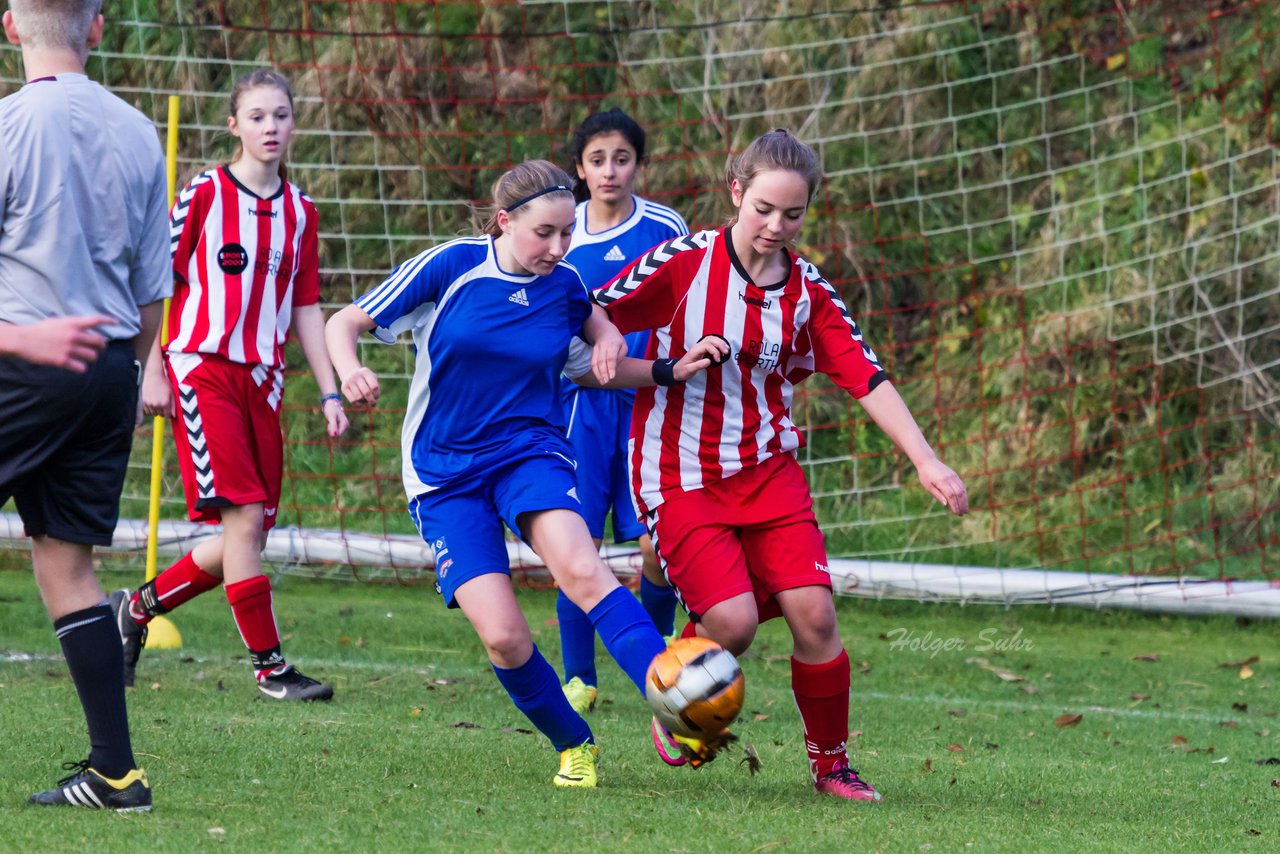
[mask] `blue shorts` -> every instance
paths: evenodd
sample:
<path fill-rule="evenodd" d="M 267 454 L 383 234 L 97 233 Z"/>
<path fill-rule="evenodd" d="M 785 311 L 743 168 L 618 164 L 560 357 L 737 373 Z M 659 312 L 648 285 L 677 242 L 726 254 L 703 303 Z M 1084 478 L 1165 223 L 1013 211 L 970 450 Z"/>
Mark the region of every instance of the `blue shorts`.
<path fill-rule="evenodd" d="M 604 539 L 605 519 L 612 509 L 614 540 L 619 543 L 634 540 L 646 533 L 646 526 L 638 520 L 632 494 L 628 448 L 633 402 L 632 396 L 607 389 L 576 388 L 565 400 L 569 418 L 568 436 L 577 462 L 578 493 L 582 501 L 582 513 L 592 538 Z"/>
<path fill-rule="evenodd" d="M 434 548 L 436 559 L 436 586 L 449 608 L 456 608 L 455 593 L 462 584 L 478 576 L 493 573 L 509 573 L 509 559 L 502 523 L 523 539 L 526 535 L 519 527 L 522 514 L 553 509 L 568 509 L 581 513 L 581 506 L 576 496 L 573 465 L 565 456 L 548 450 L 533 449 L 529 453 L 419 496 L 409 502 L 409 511 L 423 539 Z"/>

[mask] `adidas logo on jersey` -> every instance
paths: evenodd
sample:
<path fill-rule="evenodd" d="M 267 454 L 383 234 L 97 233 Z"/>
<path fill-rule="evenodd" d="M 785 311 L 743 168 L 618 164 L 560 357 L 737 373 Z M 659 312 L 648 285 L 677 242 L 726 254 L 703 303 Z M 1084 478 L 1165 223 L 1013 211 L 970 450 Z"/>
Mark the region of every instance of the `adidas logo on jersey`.
<path fill-rule="evenodd" d="M 626 260 L 625 256 L 618 246 L 614 245 L 604 256 L 604 260 L 613 262 Z"/>
<path fill-rule="evenodd" d="M 527 307 L 530 305 L 525 289 L 522 288 L 508 296 L 508 301 Z"/>

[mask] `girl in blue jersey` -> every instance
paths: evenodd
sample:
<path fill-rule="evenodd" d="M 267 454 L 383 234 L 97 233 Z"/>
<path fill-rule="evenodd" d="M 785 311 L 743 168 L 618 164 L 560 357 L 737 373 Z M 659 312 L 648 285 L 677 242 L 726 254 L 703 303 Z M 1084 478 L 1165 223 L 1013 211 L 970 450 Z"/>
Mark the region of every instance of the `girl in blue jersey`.
<path fill-rule="evenodd" d="M 588 288 L 602 287 L 648 249 L 689 232 L 684 220 L 673 210 L 634 194 L 634 185 L 640 167 L 646 163 L 646 134 L 637 122 L 623 111 L 615 108 L 588 116 L 574 132 L 573 159 L 577 174 L 575 226 L 566 260 L 578 271 Z M 612 526 L 615 543 L 638 540 L 643 563 L 640 584 L 641 603 L 663 636 L 673 635 L 676 597 L 660 571 L 645 525 L 639 521 L 633 504 L 628 445 L 635 393 L 630 389 L 595 389 L 568 382 L 564 384 L 570 439 L 577 462 L 578 492 L 587 526 L 598 547 L 604 539 L 606 517 L 612 512 Z M 579 713 L 592 707 L 596 698 L 595 634 L 588 618 L 561 590 L 557 603 L 567 695 Z M 643 359 L 649 344 L 648 330 L 627 334 L 628 356 Z M 684 762 L 677 749 L 655 741 L 664 760 L 678 765 Z"/>
<path fill-rule="evenodd" d="M 626 343 L 589 299 L 577 272 L 562 261 L 575 223 L 570 178 L 552 163 L 533 161 L 519 165 L 499 178 L 493 193 L 497 209 L 482 236 L 455 240 L 424 252 L 398 267 L 385 282 L 329 319 L 326 338 L 346 396 L 354 404 L 375 404 L 379 394 L 378 377 L 359 362 L 355 344 L 360 332 L 412 333 L 417 356 L 402 435 L 403 475 L 411 516 L 436 555 L 437 585 L 448 606 L 460 608 L 480 636 L 497 677 L 516 705 L 562 754 L 557 787 L 596 786 L 595 747 L 590 728 L 564 697 L 556 673 L 537 650 L 511 586 L 502 522 L 537 552 L 559 585 L 588 616 L 612 656 L 642 692 L 648 664 L 666 646 L 641 606 L 604 565 L 582 519 L 559 384 L 560 373 L 583 378 L 593 370 L 599 382 L 631 386 L 681 381 L 720 357 L 722 345 L 712 339 L 676 363 L 620 359 Z M 579 336 L 596 344 L 591 352 L 578 340 Z"/>

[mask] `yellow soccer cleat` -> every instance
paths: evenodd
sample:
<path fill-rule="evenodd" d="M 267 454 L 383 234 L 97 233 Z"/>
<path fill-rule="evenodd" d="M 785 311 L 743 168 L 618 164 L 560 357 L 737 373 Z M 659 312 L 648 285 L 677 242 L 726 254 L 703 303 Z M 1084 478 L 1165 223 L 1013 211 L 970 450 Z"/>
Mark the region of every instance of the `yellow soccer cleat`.
<path fill-rule="evenodd" d="M 580 715 L 585 715 L 588 711 L 593 711 L 598 694 L 596 686 L 587 685 L 580 677 L 575 676 L 563 686 L 563 691 L 571 707 Z"/>
<path fill-rule="evenodd" d="M 581 745 L 561 752 L 561 762 L 559 771 L 552 781 L 557 787 L 582 788 L 597 787 L 597 774 L 596 763 L 599 753 L 598 748 L 591 742 L 585 742 Z"/>

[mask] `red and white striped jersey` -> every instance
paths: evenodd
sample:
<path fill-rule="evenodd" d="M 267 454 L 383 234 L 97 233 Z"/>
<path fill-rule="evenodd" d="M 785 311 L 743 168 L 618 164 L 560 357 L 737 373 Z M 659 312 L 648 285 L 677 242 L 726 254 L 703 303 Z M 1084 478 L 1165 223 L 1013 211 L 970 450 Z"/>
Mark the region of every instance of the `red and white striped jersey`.
<path fill-rule="evenodd" d="M 199 174 L 179 193 L 170 216 L 172 263 L 175 285 L 169 316 L 169 352 L 216 354 L 234 362 L 284 367 L 283 349 L 290 325 L 293 307 L 311 305 L 319 301 L 317 213 L 314 203 L 294 186 L 284 181 L 274 197 L 263 199 L 239 183 L 225 166 Z"/>
<path fill-rule="evenodd" d="M 678 358 L 705 336 L 713 334 L 726 338 L 732 348 L 729 360 L 679 385 L 639 389 L 631 429 L 633 487 L 640 510 L 646 515 L 670 496 L 704 487 L 801 445 L 804 439 L 790 417 L 794 387 L 817 370 L 826 374 L 855 397 L 864 396 L 887 377 L 837 293 L 812 264 L 794 255 L 787 280 L 764 288 L 750 281 L 733 251 L 728 229 L 696 233 L 665 242 L 640 257 L 594 295 L 622 333 L 652 328 L 648 358 Z"/>

